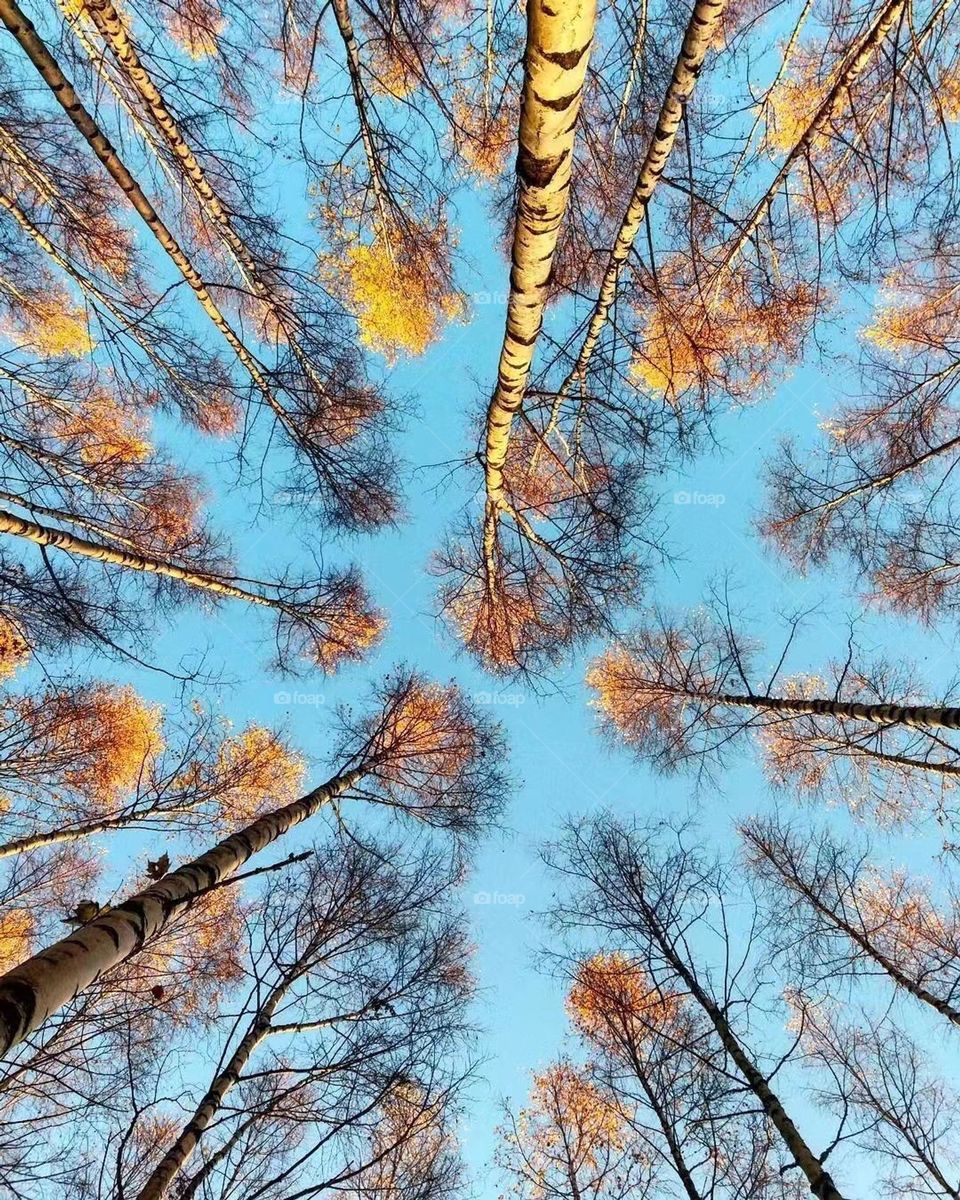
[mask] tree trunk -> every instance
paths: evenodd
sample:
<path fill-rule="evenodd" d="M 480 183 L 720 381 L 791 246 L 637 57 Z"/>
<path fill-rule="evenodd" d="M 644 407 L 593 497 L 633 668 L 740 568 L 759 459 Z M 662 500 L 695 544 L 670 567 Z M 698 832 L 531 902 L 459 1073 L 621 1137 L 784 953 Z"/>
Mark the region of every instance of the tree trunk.
<path fill-rule="evenodd" d="M 560 0 L 551 8 L 545 0 L 529 0 L 527 11 L 527 38 L 517 166 L 519 187 L 512 253 L 511 284 L 496 386 L 487 411 L 484 463 L 488 504 L 499 505 L 503 490 L 503 471 L 514 415 L 520 410 L 548 295 L 553 259 L 560 225 L 567 205 L 576 125 L 595 24 L 595 0 Z"/>
<path fill-rule="evenodd" d="M 146 819 L 155 814 L 145 813 L 124 817 L 110 818 L 89 822 L 70 828 L 63 828 L 28 835 L 0 844 L 0 859 L 15 856 L 35 849 L 39 849 L 54 845 L 78 841 L 98 833 L 119 829 Z"/>
<path fill-rule="evenodd" d="M 230 215 L 209 181 L 201 164 L 183 134 L 148 70 L 144 67 L 128 29 L 110 0 L 85 0 L 80 16 L 88 15 L 106 43 L 119 67 L 141 98 L 154 126 L 163 138 L 182 170 L 202 211 L 212 220 L 221 240 L 233 258 L 244 280 L 256 297 L 266 305 L 295 355 L 316 389 L 323 395 L 324 389 L 298 339 L 296 332 L 273 291 L 264 281 L 255 257 L 247 244 L 235 227 Z"/>
<path fill-rule="evenodd" d="M 885 971 L 894 982 L 917 999 L 933 1008 L 954 1025 L 960 1027 L 960 1011 L 935 995 L 905 974 L 895 963 L 880 952 L 865 934 L 855 928 L 821 899 L 814 889 L 804 880 L 797 869 L 780 862 L 772 846 L 757 830 L 745 825 L 740 827 L 741 834 L 750 844 L 774 869 L 785 886 L 799 895 L 828 923 L 848 937 L 861 951 Z"/>
<path fill-rule="evenodd" d="M 52 547 L 68 553 L 124 568 L 176 579 L 194 588 L 260 605 L 277 608 L 284 607 L 279 600 L 247 590 L 218 579 L 163 560 L 109 546 L 57 529 L 47 527 L 0 509 L 0 532 L 24 538 L 38 545 Z"/>
<path fill-rule="evenodd" d="M 864 70 L 893 27 L 902 18 L 905 8 L 905 0 L 888 0 L 867 32 L 848 54 L 827 94 L 787 155 L 760 202 L 755 206 L 725 254 L 720 273 L 727 269 L 756 231 L 772 204 L 776 194 L 796 164 L 809 150 L 814 139 L 832 117 L 853 83 Z"/>
<path fill-rule="evenodd" d="M 374 194 L 378 215 L 382 226 L 381 235 L 389 244 L 389 221 L 386 204 L 386 188 L 373 142 L 372 133 L 367 111 L 366 95 L 361 72 L 361 62 L 347 0 L 333 0 L 332 5 L 339 33 L 344 46 L 348 75 L 356 111 L 361 140 Z"/>
<path fill-rule="evenodd" d="M 647 926 L 660 951 L 714 1026 L 722 1044 L 783 1141 L 797 1165 L 806 1177 L 812 1194 L 819 1200 L 844 1200 L 829 1174 L 802 1136 L 762 1074 L 748 1055 L 731 1028 L 725 1014 L 709 994 L 704 991 L 695 975 L 679 955 L 661 929 L 655 913 L 642 901 Z"/>
<path fill-rule="evenodd" d="M 197 858 L 178 869 L 0 977 L 0 1054 L 5 1054 L 75 996 L 110 969 L 135 955 L 148 940 L 164 929 L 179 909 L 192 903 L 200 893 L 233 876 L 253 856 L 357 783 L 367 771 L 363 766 L 339 775 L 297 800 L 263 816 Z"/>
<path fill-rule="evenodd" d="M 135 1200 L 162 1200 L 178 1175 L 187 1164 L 205 1131 L 216 1116 L 227 1095 L 238 1082 L 251 1056 L 261 1042 L 270 1034 L 272 1018 L 294 979 L 301 973 L 301 965 L 312 949 L 312 943 L 295 965 L 271 992 L 250 1023 L 244 1036 L 224 1067 L 214 1078 L 208 1090 L 192 1116 L 158 1164 L 137 1196 Z"/>
<path fill-rule="evenodd" d="M 835 717 L 841 720 L 860 720 L 882 725 L 904 725 L 908 727 L 960 729 L 960 707 L 904 706 L 893 704 L 868 704 L 820 698 L 807 699 L 730 694 L 680 693 L 730 706 L 751 708 L 794 715 L 822 715 Z"/>
<path fill-rule="evenodd" d="M 14 0 L 0 0 L 0 19 L 19 44 L 74 125 L 140 216 L 194 293 L 206 313 L 231 347 L 270 407 L 285 420 L 287 416 L 267 381 L 260 364 L 235 333 L 215 302 L 201 276 L 87 109 L 26 16 Z"/>
<path fill-rule="evenodd" d="M 615 240 L 585 338 L 575 365 L 560 389 L 564 396 L 574 380 L 583 378 L 616 296 L 621 271 L 643 222 L 651 199 L 673 147 L 683 116 L 686 103 L 692 93 L 707 53 L 714 40 L 728 0 L 696 0 L 669 85 L 660 110 L 655 130 L 639 172 L 635 187 Z"/>

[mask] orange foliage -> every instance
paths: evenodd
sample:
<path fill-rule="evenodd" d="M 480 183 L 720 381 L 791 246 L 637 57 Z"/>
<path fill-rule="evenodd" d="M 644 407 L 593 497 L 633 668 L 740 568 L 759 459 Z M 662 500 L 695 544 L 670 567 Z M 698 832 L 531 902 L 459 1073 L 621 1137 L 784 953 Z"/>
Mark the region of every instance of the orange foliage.
<path fill-rule="evenodd" d="M 144 462 L 152 450 L 150 443 L 142 436 L 148 426 L 145 419 L 108 392 L 96 391 L 71 412 L 60 415 L 55 427 L 55 437 L 80 441 L 79 453 L 83 462 L 92 466 L 117 463 L 131 464 Z"/>
<path fill-rule="evenodd" d="M 11 678 L 29 657 L 31 648 L 16 628 L 7 618 L 0 615 L 0 681 Z"/>
<path fill-rule="evenodd" d="M 484 115 L 482 106 L 471 100 L 467 102 L 455 101 L 454 108 L 455 121 L 461 132 L 461 137 L 458 143 L 460 154 L 474 174 L 487 181 L 494 181 L 503 174 L 517 148 L 517 112 L 508 105 L 503 105 L 488 121 Z"/>
<path fill-rule="evenodd" d="M 674 401 L 687 391 L 713 383 L 750 398 L 769 385 L 772 371 L 783 361 L 794 361 L 801 352 L 803 336 L 822 299 L 811 285 L 801 282 L 758 299 L 744 275 L 724 275 L 717 286 L 710 285 L 702 295 L 699 288 L 662 289 L 640 319 L 643 350 L 635 355 L 630 370 L 641 387 L 649 393 Z"/>
<path fill-rule="evenodd" d="M 412 777 L 425 776 L 435 785 L 446 780 L 455 780 L 474 755 L 478 744 L 475 730 L 458 718 L 458 691 L 455 685 L 443 685 L 415 681 L 389 710 L 376 748 L 381 778 L 403 784 Z"/>
<path fill-rule="evenodd" d="M 957 314 L 957 283 L 955 279 L 940 276 L 935 268 L 932 278 L 925 278 L 912 271 L 905 270 L 885 280 L 883 303 L 879 306 L 873 323 L 864 330 L 864 336 L 879 347 L 901 357 L 923 351 L 947 351 L 955 341 L 960 331 L 960 321 Z"/>
<path fill-rule="evenodd" d="M 605 720 L 615 727 L 625 742 L 634 745 L 642 745 L 654 731 L 668 740 L 680 739 L 683 729 L 683 694 L 656 681 L 644 678 L 631 654 L 623 647 L 611 646 L 592 662 L 586 674 L 586 684 L 597 694 L 591 702 Z M 682 641 L 676 631 L 670 631 L 664 657 L 679 658 L 684 650 Z"/>
<path fill-rule="evenodd" d="M 167 474 L 161 489 L 154 490 L 139 510 L 135 523 L 139 533 L 149 536 L 152 541 L 166 549 L 182 548 L 194 535 L 199 521 L 200 509 L 204 499 L 194 481 Z"/>
<path fill-rule="evenodd" d="M 177 0 L 173 5 L 164 7 L 164 20 L 170 36 L 191 59 L 198 60 L 215 55 L 218 47 L 217 38 L 227 24 L 216 0 Z"/>
<path fill-rule="evenodd" d="M 216 769 L 227 785 L 218 796 L 221 820 L 231 826 L 249 823 L 268 809 L 279 807 L 293 800 L 302 792 L 307 765 L 302 756 L 295 752 L 273 731 L 262 726 L 251 725 L 238 736 L 226 739 L 221 748 Z"/>
<path fill-rule="evenodd" d="M 378 39 L 371 39 L 367 46 L 367 51 L 372 63 L 376 63 L 373 75 L 373 93 L 399 99 L 403 99 L 411 95 L 422 84 L 422 68 L 420 63 L 412 52 L 401 45 Z"/>
<path fill-rule="evenodd" d="M 118 985 L 143 996 L 158 986 L 164 990 L 158 1003 L 174 1023 L 184 1025 L 197 1018 L 213 1017 L 225 991 L 244 980 L 244 911 L 238 899 L 236 888 L 227 886 L 208 893 L 143 949 L 118 975 Z"/>
<path fill-rule="evenodd" d="M 0 917 L 0 974 L 8 971 L 28 957 L 30 953 L 35 929 L 34 918 L 28 910 L 14 907 Z"/>
<path fill-rule="evenodd" d="M 894 872 L 890 879 L 885 879 L 874 869 L 858 887 L 856 899 L 859 914 L 874 946 L 904 969 L 917 974 L 923 973 L 929 966 L 931 960 L 949 962 L 955 958 L 960 947 L 960 923 L 955 912 L 946 913 L 933 903 L 927 889 L 910 880 L 903 871 Z"/>
<path fill-rule="evenodd" d="M 22 698 L 15 706 L 25 721 L 50 730 L 47 757 L 53 762 L 63 760 L 61 776 L 65 785 L 80 793 L 92 808 L 112 806 L 137 784 L 163 746 L 160 706 L 146 704 L 131 687 L 110 688 L 103 684 L 68 692 L 49 694 L 39 702 Z"/>
<path fill-rule="evenodd" d="M 510 577 L 501 572 L 489 588 L 483 574 L 468 576 L 444 595 L 444 614 L 467 647 L 495 671 L 509 671 L 516 667 L 523 647 L 549 639 L 548 619 L 545 615 L 550 611 L 551 578 L 546 570 L 538 566 L 523 573 L 517 572 Z"/>
<path fill-rule="evenodd" d="M 637 964 L 619 952 L 597 954 L 579 964 L 566 1006 L 575 1025 L 589 1040 L 605 1047 L 625 1041 L 634 1047 L 674 1022 L 680 1009 L 678 996 L 662 994 Z"/>
<path fill-rule="evenodd" d="M 214 436 L 227 436 L 235 432 L 239 425 L 241 413 L 238 403 L 232 397 L 211 395 L 195 418 L 197 426 L 205 433 Z"/>
<path fill-rule="evenodd" d="M 249 292 L 242 292 L 240 296 L 239 308 L 242 320 L 249 326 L 254 337 L 268 345 L 282 345 L 287 341 L 286 335 L 276 316 L 272 304 Z"/>
<path fill-rule="evenodd" d="M 527 426 L 523 425 L 514 431 L 509 442 L 504 472 L 506 487 L 511 497 L 525 507 L 542 510 L 595 489 L 602 481 L 603 470 L 586 466 L 581 462 L 574 466 L 569 465 L 567 458 L 548 445 Z"/>
<path fill-rule="evenodd" d="M 386 617 L 371 607 L 369 599 L 362 586 L 351 587 L 348 593 L 338 598 L 337 611 L 328 618 L 327 637 L 315 646 L 315 659 L 324 671 L 334 673 L 344 661 L 357 661 L 380 639 L 387 625 Z"/>
<path fill-rule="evenodd" d="M 522 1133 L 528 1136 L 531 1148 L 540 1159 L 568 1159 L 573 1167 L 597 1168 L 602 1153 L 624 1145 L 625 1124 L 623 1118 L 594 1085 L 569 1063 L 561 1062 L 534 1076 L 530 1108 L 521 1111 L 519 1123 Z"/>

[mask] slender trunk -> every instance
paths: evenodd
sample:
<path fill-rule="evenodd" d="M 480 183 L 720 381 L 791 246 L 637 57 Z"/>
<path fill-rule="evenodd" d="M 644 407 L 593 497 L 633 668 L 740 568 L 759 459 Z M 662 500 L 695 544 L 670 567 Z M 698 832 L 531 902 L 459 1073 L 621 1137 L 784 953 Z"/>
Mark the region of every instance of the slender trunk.
<path fill-rule="evenodd" d="M 226 596 L 273 608 L 284 608 L 282 602 L 272 597 L 253 592 L 208 575 L 159 559 L 141 553 L 123 550 L 87 539 L 63 530 L 44 526 L 0 509 L 0 532 L 24 538 L 42 546 L 50 546 L 70 554 L 140 572 L 159 575 L 180 581 L 191 587 L 219 595 Z"/>
<path fill-rule="evenodd" d="M 777 524 L 790 525 L 803 518 L 828 513 L 842 506 L 852 499 L 864 494 L 885 489 L 900 478 L 921 468 L 933 459 L 960 448 L 960 434 L 917 455 L 911 460 L 896 467 L 861 484 L 849 487 L 830 499 L 795 513 Z"/>
<path fill-rule="evenodd" d="M 137 954 L 146 942 L 164 929 L 178 911 L 194 902 L 197 896 L 233 876 L 256 854 L 356 784 L 366 773 L 364 766 L 342 773 L 297 800 L 263 816 L 191 861 L 0 977 L 0 1054 L 6 1053 L 105 972 Z"/>
<path fill-rule="evenodd" d="M 512 264 L 505 334 L 501 350 L 496 387 L 487 411 L 484 462 L 488 505 L 499 506 L 502 500 L 504 467 L 514 416 L 520 410 L 550 288 L 550 277 L 560 224 L 567 205 L 576 125 L 595 24 L 595 0 L 561 0 L 551 8 L 545 0 L 530 0 L 527 7 L 527 38 L 517 166 L 519 187 L 512 252 Z"/>
<path fill-rule="evenodd" d="M 725 254 L 718 274 L 723 274 L 756 231 L 772 204 L 777 193 L 798 161 L 807 154 L 813 141 L 836 112 L 847 96 L 850 87 L 865 69 L 894 26 L 904 14 L 905 0 L 888 0 L 869 30 L 849 53 L 827 94 L 787 155 L 760 202 L 755 206 Z"/>
<path fill-rule="evenodd" d="M 314 948 L 312 943 L 271 992 L 255 1014 L 240 1042 L 222 1070 L 217 1073 L 196 1110 L 169 1148 L 137 1195 L 136 1200 L 162 1200 L 179 1174 L 186 1166 L 206 1130 L 217 1115 L 227 1095 L 237 1084 L 252 1055 L 261 1042 L 270 1035 L 273 1016 L 294 980 L 303 973 L 303 964 Z"/>
<path fill-rule="evenodd" d="M 53 845 L 74 842 L 96 834 L 122 828 L 148 818 L 152 814 L 137 814 L 124 817 L 109 818 L 85 823 L 71 828 L 64 828 L 28 835 L 0 844 L 0 859 L 10 857 L 36 849 L 40 849 Z"/>
<path fill-rule="evenodd" d="M 931 761 L 878 751 L 865 746 L 851 744 L 840 747 L 842 753 L 853 759 L 866 758 L 892 766 L 899 766 L 932 773 L 953 776 L 960 775 L 960 764 L 954 763 Z M 829 754 L 836 752 L 831 747 L 823 751 Z"/>
<path fill-rule="evenodd" d="M 386 202 L 386 188 L 374 145 L 367 110 L 366 94 L 362 78 L 360 57 L 347 0 L 333 0 L 332 5 L 339 33 L 345 49 L 347 68 L 359 126 L 361 139 L 385 243 L 389 247 L 388 216 Z"/>
<path fill-rule="evenodd" d="M 796 1164 L 806 1177 L 811 1193 L 819 1200 L 844 1200 L 829 1174 L 804 1139 L 763 1075 L 746 1052 L 731 1028 L 725 1014 L 713 999 L 702 987 L 693 972 L 678 954 L 660 926 L 656 914 L 642 901 L 648 927 L 660 951 L 713 1025 L 723 1046 L 789 1151 Z"/>
<path fill-rule="evenodd" d="M 272 290 L 265 282 L 255 256 L 235 226 L 227 210 L 207 178 L 205 171 L 176 121 L 156 83 L 141 61 L 127 27 L 110 0 L 86 0 L 82 12 L 89 16 L 106 43 L 125 78 L 131 83 L 143 102 L 152 122 L 177 161 L 201 209 L 212 221 L 222 242 L 227 248 L 247 285 L 258 299 L 265 304 L 315 388 L 322 393 L 323 386 L 301 345 L 288 315 Z"/>
<path fill-rule="evenodd" d="M 221 312 L 201 276 L 91 115 L 83 105 L 73 87 L 28 19 L 14 0 L 0 0 L 0 19 L 19 44 L 72 122 L 191 288 L 206 313 L 231 347 L 270 407 L 285 420 L 289 417 L 276 398 L 263 373 L 261 365 L 238 337 Z"/>
<path fill-rule="evenodd" d="M 713 43 L 728 0 L 696 0 L 667 91 L 662 104 L 655 129 L 637 178 L 633 193 L 614 242 L 584 341 L 574 367 L 562 385 L 561 396 L 566 394 L 575 379 L 583 379 L 615 299 L 621 272 L 645 218 L 649 204 L 673 148 L 687 102 L 693 91 L 707 53 Z"/>
<path fill-rule="evenodd" d="M 785 886 L 803 898 L 817 914 L 851 940 L 860 950 L 885 971 L 894 982 L 917 999 L 933 1008 L 954 1025 L 960 1026 L 960 1011 L 935 995 L 907 975 L 890 959 L 881 952 L 863 932 L 858 930 L 822 900 L 818 894 L 799 874 L 796 868 L 788 866 L 779 860 L 772 847 L 751 826 L 740 826 L 740 833 L 749 843 L 773 868 Z"/>
<path fill-rule="evenodd" d="M 825 698 L 791 698 L 720 693 L 714 694 L 679 692 L 697 699 L 709 700 L 724 705 L 784 713 L 791 716 L 808 715 L 831 716 L 841 720 L 859 720 L 887 726 L 901 724 L 908 727 L 929 728 L 960 729 L 960 707 L 906 706 L 894 704 L 869 704 L 842 701 Z"/>
<path fill-rule="evenodd" d="M 686 1162 L 674 1130 L 648 1079 L 642 1063 L 636 1055 L 631 1051 L 632 1066 L 650 1107 L 656 1117 L 667 1144 L 673 1166 L 689 1200 L 704 1200 L 694 1181 Z"/>

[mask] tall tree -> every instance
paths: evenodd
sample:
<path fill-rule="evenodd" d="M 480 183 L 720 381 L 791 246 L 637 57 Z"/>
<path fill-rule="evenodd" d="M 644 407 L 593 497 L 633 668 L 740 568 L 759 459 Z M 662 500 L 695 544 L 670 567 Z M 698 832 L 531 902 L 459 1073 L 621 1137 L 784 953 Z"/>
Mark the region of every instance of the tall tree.
<path fill-rule="evenodd" d="M 594 661 L 587 674 L 605 730 L 663 771 L 690 766 L 705 771 L 724 762 L 731 746 L 751 732 L 758 738 L 769 780 L 804 797 L 844 800 L 853 811 L 870 810 L 888 821 L 911 821 L 933 808 L 943 816 L 950 816 L 958 762 L 950 731 L 955 730 L 960 714 L 950 703 L 918 704 L 919 684 L 901 664 L 865 660 L 852 644 L 846 661 L 830 665 L 828 679 L 808 674 L 777 680 L 797 629 L 795 624 L 771 679 L 756 682 L 756 647 L 735 628 L 728 614 L 699 610 L 679 622 L 660 612 Z"/>
<path fill-rule="evenodd" d="M 135 956 L 178 915 L 191 908 L 199 897 L 237 874 L 248 860 L 300 823 L 352 793 L 435 826 L 467 837 L 492 818 L 502 800 L 503 778 L 496 760 L 499 750 L 499 730 L 481 719 L 455 687 L 434 686 L 403 672 L 385 684 L 376 697 L 378 708 L 367 718 L 345 718 L 338 773 L 294 802 L 267 812 L 214 847 L 86 923 L 78 931 L 10 971 L 0 981 L 0 1010 L 5 1051 L 18 1043 L 47 1018 L 112 967 Z"/>
<path fill-rule="evenodd" d="M 574 885 L 571 897 L 556 902 L 555 919 L 560 928 L 587 934 L 627 955 L 658 995 L 689 1006 L 690 1012 L 710 1030 L 710 1051 L 696 1047 L 697 1056 L 706 1070 L 715 1063 L 723 1080 L 750 1094 L 782 1148 L 806 1182 L 809 1193 L 821 1200 L 837 1200 L 842 1195 L 824 1163 L 828 1150 L 817 1154 L 798 1128 L 772 1085 L 772 1077 L 790 1056 L 790 1049 L 779 1055 L 770 1044 L 762 1056 L 751 1047 L 751 1020 L 763 1002 L 757 968 L 759 922 L 748 914 L 739 936 L 727 908 L 734 895 L 729 873 L 706 854 L 688 845 L 684 830 L 656 833 L 636 824 L 632 827 L 602 816 L 571 829 L 560 845 L 548 850 L 547 862 Z"/>
<path fill-rule="evenodd" d="M 772 819 L 747 822 L 740 830 L 752 868 L 770 888 L 782 914 L 799 939 L 790 951 L 787 937 L 782 940 L 788 954 L 805 956 L 807 971 L 820 978 L 854 977 L 883 971 L 896 986 L 939 1013 L 954 1025 L 960 1024 L 960 919 L 956 895 L 951 890 L 937 902 L 924 882 L 901 871 L 886 876 L 870 864 L 866 854 L 824 832 L 799 835 L 787 825 Z"/>

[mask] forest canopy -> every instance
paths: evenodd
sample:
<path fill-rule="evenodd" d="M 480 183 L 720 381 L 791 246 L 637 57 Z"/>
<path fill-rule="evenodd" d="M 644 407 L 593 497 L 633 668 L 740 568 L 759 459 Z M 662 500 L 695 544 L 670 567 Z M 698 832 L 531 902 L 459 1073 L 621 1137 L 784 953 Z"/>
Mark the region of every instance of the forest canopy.
<path fill-rule="evenodd" d="M 0 1200 L 441 1200 L 509 1194 L 520 1200 L 959 1200 L 960 842 L 958 682 L 960 387 L 960 11 L 948 0 L 261 0 L 0 0 Z"/>

